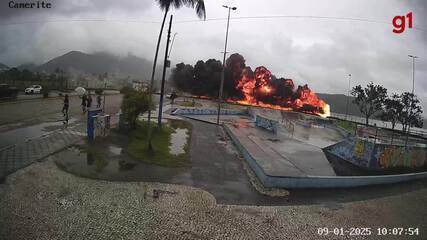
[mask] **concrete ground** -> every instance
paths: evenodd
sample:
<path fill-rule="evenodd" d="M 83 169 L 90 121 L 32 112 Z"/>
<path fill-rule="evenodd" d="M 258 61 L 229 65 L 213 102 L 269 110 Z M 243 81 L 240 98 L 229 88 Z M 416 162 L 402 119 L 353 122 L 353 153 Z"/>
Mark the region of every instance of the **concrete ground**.
<path fill-rule="evenodd" d="M 8 176 L 3 184 L 0 184 L 0 239 L 427 239 L 427 209 L 425 203 L 427 199 L 427 181 L 420 181 L 384 186 L 375 186 L 354 189 L 306 190 L 291 190 L 288 198 L 270 198 L 256 192 L 243 171 L 245 164 L 233 153 L 233 149 L 222 139 L 220 131 L 214 131 L 217 126 L 200 124 L 198 129 L 207 132 L 193 138 L 192 153 L 200 159 L 187 179 L 194 179 L 193 187 L 173 184 L 138 182 L 117 182 L 86 179 L 60 170 L 54 162 L 54 156 L 33 164 Z M 317 230 L 326 227 L 331 228 L 335 227 L 347 229 L 359 227 L 372 228 L 371 236 L 351 236 L 347 233 L 342 236 L 319 236 Z M 420 235 L 412 237 L 406 236 L 377 236 L 377 227 L 408 227 L 419 228 Z M 237 196 L 233 200 L 244 205 L 230 205 L 226 202 L 221 203 L 215 193 L 223 194 L 224 198 Z M 251 192 L 258 194 L 256 198 L 248 197 Z M 56 112 L 46 112 L 48 117 Z M 16 113 L 18 120 L 23 114 Z M 212 184 L 207 191 L 206 183 Z M 254 199 L 259 202 L 248 203 Z M 255 206 L 260 204 L 274 206 Z M 40 119 L 47 119 L 41 115 Z"/>
<path fill-rule="evenodd" d="M 0 239 L 177 239 L 395 239 L 426 239 L 427 233 L 426 209 L 427 193 L 426 188 L 410 191 L 406 193 L 338 204 L 322 205 L 260 206 L 242 206 L 217 204 L 214 197 L 207 192 L 200 189 L 186 186 L 155 183 L 131 182 L 126 183 L 95 180 L 77 177 L 58 169 L 51 158 L 43 162 L 34 164 L 9 176 L 6 183 L 0 185 Z M 320 237 L 317 232 L 319 228 L 372 228 L 371 236 L 351 236 L 347 233 L 342 236 L 329 235 Z M 377 227 L 408 227 L 419 228 L 420 235 L 411 237 L 405 236 L 377 236 Z"/>
<path fill-rule="evenodd" d="M 63 105 L 63 97 L 56 97 L 54 98 L 45 98 L 8 102 L 0 102 L 0 126 L 0 134 L 11 130 L 48 122 L 52 123 L 56 122 L 60 122 L 63 120 L 63 116 L 61 112 Z M 70 104 L 69 115 L 70 119 L 75 119 L 85 121 L 85 116 L 82 112 L 81 105 L 81 99 L 77 96 L 70 96 Z M 122 97 L 120 94 L 106 95 L 106 113 L 115 113 L 119 110 Z M 93 96 L 93 104 L 96 104 L 96 100 Z"/>
<path fill-rule="evenodd" d="M 274 176 L 286 176 L 299 177 L 311 175 L 314 176 L 336 176 L 329 162 L 321 149 L 315 146 L 284 136 L 279 136 L 270 132 L 254 126 L 254 123 L 241 118 L 233 124 L 227 124 L 227 126 L 234 135 L 267 175 Z"/>

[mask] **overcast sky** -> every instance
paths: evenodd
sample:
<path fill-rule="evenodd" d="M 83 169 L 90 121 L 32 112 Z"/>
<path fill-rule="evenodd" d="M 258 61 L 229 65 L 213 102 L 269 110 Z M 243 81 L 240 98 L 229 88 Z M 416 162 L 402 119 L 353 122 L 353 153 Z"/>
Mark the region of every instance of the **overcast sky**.
<path fill-rule="evenodd" d="M 351 85 L 365 84 L 371 81 L 383 85 L 393 92 L 411 91 L 412 83 L 412 63 L 407 54 L 417 54 L 415 92 L 421 99 L 425 113 L 427 110 L 427 1 L 391 0 L 374 1 L 366 0 L 303 0 L 299 1 L 275 0 L 264 1 L 250 0 L 205 0 L 207 12 L 207 21 L 198 21 L 194 10 L 186 8 L 172 11 L 174 18 L 173 32 L 178 32 L 171 55 L 172 64 L 183 62 L 194 64 L 197 60 L 213 58 L 222 60 L 227 11 L 222 5 L 227 4 L 238 7 L 237 11 L 232 11 L 232 18 L 263 16 L 311 16 L 355 18 L 375 20 L 371 22 L 300 17 L 240 19 L 231 19 L 228 51 L 241 53 L 246 58 L 246 64 L 254 68 L 262 64 L 271 70 L 276 76 L 291 78 L 298 84 L 308 83 L 310 87 L 317 92 L 336 93 L 345 93 L 348 87 L 348 73 L 352 74 Z M 154 0 L 129 0 L 125 1 L 107 0 L 51 0 L 53 7 L 47 10 L 35 9 L 12 9 L 8 7 L 9 0 L 0 0 L 0 62 L 13 66 L 25 63 L 34 63 L 39 64 L 72 50 L 77 50 L 89 53 L 97 51 L 107 51 L 117 55 L 125 55 L 129 53 L 152 60 L 154 52 L 162 14 Z M 413 11 L 413 29 L 407 29 L 401 34 L 393 34 L 392 18 L 397 15 L 404 15 Z M 160 56 L 162 62 L 164 53 L 162 49 Z M 31 0 L 18 0 L 23 3 Z M 91 19 L 97 21 L 82 21 Z"/>

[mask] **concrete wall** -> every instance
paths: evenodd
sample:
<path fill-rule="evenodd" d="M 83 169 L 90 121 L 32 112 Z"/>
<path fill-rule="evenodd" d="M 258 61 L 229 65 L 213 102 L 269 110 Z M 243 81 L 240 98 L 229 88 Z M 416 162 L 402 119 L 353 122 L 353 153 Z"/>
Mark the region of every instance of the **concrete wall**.
<path fill-rule="evenodd" d="M 217 109 L 197 108 L 178 108 L 171 114 L 184 115 L 215 115 L 218 113 Z M 241 115 L 246 113 L 242 111 L 234 109 L 221 109 L 221 115 Z"/>
<path fill-rule="evenodd" d="M 255 124 L 256 126 L 267 130 L 272 132 L 276 134 L 277 133 L 278 121 L 263 117 L 264 116 L 256 115 L 255 120 Z"/>
<path fill-rule="evenodd" d="M 375 144 L 364 139 L 352 138 L 348 138 L 343 141 L 327 148 L 326 150 L 335 155 L 351 163 L 361 167 L 377 170 L 402 167 L 415 168 L 425 166 L 427 161 L 427 149 L 420 147 L 411 147 L 397 146 L 385 144 Z"/>

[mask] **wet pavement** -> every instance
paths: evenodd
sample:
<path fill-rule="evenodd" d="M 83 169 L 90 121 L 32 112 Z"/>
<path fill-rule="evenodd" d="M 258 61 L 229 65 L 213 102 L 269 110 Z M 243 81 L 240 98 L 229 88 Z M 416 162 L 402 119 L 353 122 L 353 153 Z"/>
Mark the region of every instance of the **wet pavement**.
<path fill-rule="evenodd" d="M 191 158 L 191 166 L 184 168 L 169 168 L 147 164 L 133 160 L 127 156 L 124 146 L 127 144 L 127 136 L 119 135 L 95 146 L 102 154 L 84 153 L 81 148 L 74 147 L 53 155 L 55 160 L 60 168 L 80 176 L 97 179 L 103 179 L 113 181 L 130 181 L 157 182 L 179 184 L 201 188 L 214 195 L 218 203 L 223 204 L 248 205 L 284 205 L 307 204 L 322 204 L 333 207 L 339 206 L 340 203 L 400 194 L 413 191 L 427 187 L 427 181 L 417 181 L 380 187 L 376 186 L 351 189 L 310 189 L 290 190 L 290 197 L 269 197 L 258 192 L 252 185 L 247 173 L 244 169 L 244 161 L 230 141 L 225 135 L 222 128 L 215 125 L 193 120 L 189 120 L 193 126 L 192 141 L 190 150 Z"/>
<path fill-rule="evenodd" d="M 30 126 L 20 128 L 0 133 L 0 149 L 12 145 L 21 144 L 31 139 L 37 138 L 56 130 L 65 128 L 63 121 L 56 121 L 54 122 L 47 122 Z M 72 124 L 77 121 L 76 117 L 69 120 L 68 124 Z"/>
<path fill-rule="evenodd" d="M 30 126 L 46 122 L 59 122 L 63 120 L 63 116 L 61 112 L 63 104 L 63 97 L 58 97 L 56 98 L 46 98 L 25 100 L 10 102 L 0 102 L 0 135 L 4 132 L 23 127 Z M 85 114 L 82 114 L 81 103 L 81 99 L 77 96 L 71 96 L 70 98 L 69 119 L 73 118 L 85 121 Z M 105 111 L 108 113 L 117 113 L 120 108 L 122 97 L 120 94 L 106 95 L 106 106 Z"/>
<path fill-rule="evenodd" d="M 9 174 L 27 166 L 65 148 L 81 140 L 86 134 L 82 125 L 74 124 L 58 131 L 55 131 L 42 137 L 38 137 L 27 141 L 0 149 L 0 181 Z"/>
<path fill-rule="evenodd" d="M 127 135 L 116 135 L 103 143 L 101 142 L 92 147 L 99 153 L 92 153 L 95 151 L 86 151 L 78 147 L 72 147 L 53 156 L 58 166 L 65 171 L 84 177 L 117 181 L 138 181 L 171 183 L 187 185 L 202 188 L 214 195 L 219 203 L 236 204 L 269 204 L 273 198 L 262 195 L 252 186 L 234 147 L 224 138 L 225 134 L 220 126 L 190 120 L 193 126 L 190 154 L 191 158 L 191 166 L 182 168 L 170 168 L 147 164 L 133 160 L 129 157 L 124 149 L 127 144 Z M 286 199 L 275 198 L 286 205 Z"/>

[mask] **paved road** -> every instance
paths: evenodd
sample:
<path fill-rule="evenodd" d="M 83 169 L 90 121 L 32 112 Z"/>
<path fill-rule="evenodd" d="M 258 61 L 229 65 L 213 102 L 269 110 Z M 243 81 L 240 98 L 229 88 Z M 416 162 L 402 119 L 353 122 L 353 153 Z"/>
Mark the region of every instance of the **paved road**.
<path fill-rule="evenodd" d="M 0 104 L 0 114 L 2 117 L 0 121 L 0 179 L 15 171 L 58 151 L 82 139 L 85 134 L 86 129 L 85 127 L 86 115 L 81 112 L 79 97 L 70 97 L 70 123 L 64 126 L 62 122 L 63 117 L 60 112 L 62 105 L 63 98 L 40 99 L 12 102 L 4 102 Z M 122 95 L 110 95 L 106 97 L 106 113 L 117 113 L 120 107 Z"/>
<path fill-rule="evenodd" d="M 63 118 L 61 111 L 63 104 L 63 98 L 49 98 L 45 99 L 34 99 L 22 101 L 8 102 L 1 102 L 0 105 L 0 129 L 0 133 L 16 128 L 38 124 L 45 122 L 50 122 L 61 121 Z M 75 118 L 84 120 L 84 115 L 81 110 L 81 102 L 80 98 L 76 96 L 72 96 L 70 99 L 70 107 L 69 112 L 70 118 Z M 122 95 L 106 95 L 106 113 L 114 113 L 118 111 L 121 103 Z M 92 104 L 96 104 L 95 98 Z"/>

